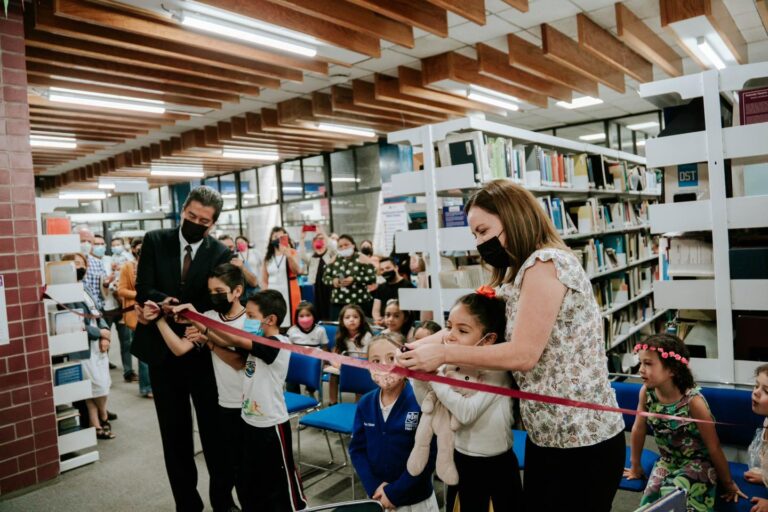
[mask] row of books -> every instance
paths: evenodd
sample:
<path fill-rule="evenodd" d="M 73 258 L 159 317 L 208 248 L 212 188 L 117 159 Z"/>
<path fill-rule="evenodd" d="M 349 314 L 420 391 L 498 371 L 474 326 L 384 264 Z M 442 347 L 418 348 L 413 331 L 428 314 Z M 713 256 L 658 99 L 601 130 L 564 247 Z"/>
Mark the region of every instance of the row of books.
<path fill-rule="evenodd" d="M 591 238 L 585 241 L 579 240 L 583 245 L 572 247 L 577 256 L 581 259 L 582 264 L 588 274 L 593 275 L 621 268 L 633 263 L 649 258 L 654 255 L 651 234 L 642 231 L 607 235 L 597 238 Z"/>
<path fill-rule="evenodd" d="M 632 227 L 649 225 L 649 208 L 648 201 L 630 201 L 600 202 L 597 197 L 592 197 L 578 203 L 566 203 L 562 198 L 550 196 L 537 197 L 540 204 L 552 221 L 558 232 L 565 235 L 580 233 L 587 234 L 616 230 Z"/>
<path fill-rule="evenodd" d="M 621 344 L 622 341 L 630 340 L 635 334 L 644 335 L 650 335 L 657 331 L 651 320 L 657 313 L 654 307 L 653 295 L 650 295 L 638 301 L 629 305 L 613 314 L 604 317 L 604 338 L 606 350 L 609 350 Z M 640 329 L 637 328 L 642 325 Z"/>
<path fill-rule="evenodd" d="M 595 298 L 602 311 L 609 311 L 614 308 L 619 307 L 651 291 L 654 272 L 653 267 L 638 267 L 630 268 L 623 272 L 612 275 L 607 279 L 594 281 L 592 285 Z"/>
<path fill-rule="evenodd" d="M 58 433 L 59 436 L 78 431 L 81 429 L 80 414 L 77 408 L 70 405 L 61 405 L 56 406 L 56 410 Z"/>

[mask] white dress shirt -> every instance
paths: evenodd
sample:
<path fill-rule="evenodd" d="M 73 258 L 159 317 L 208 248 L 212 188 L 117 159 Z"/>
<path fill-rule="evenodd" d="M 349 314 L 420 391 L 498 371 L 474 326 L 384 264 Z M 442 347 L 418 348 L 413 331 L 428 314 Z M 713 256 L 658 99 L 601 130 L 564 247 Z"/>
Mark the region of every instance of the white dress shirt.
<path fill-rule="evenodd" d="M 186 241 L 181 233 L 181 231 L 179 228 L 180 252 L 180 268 L 183 269 L 184 263 L 185 253 L 186 255 L 185 249 L 187 245 L 191 245 L 191 257 L 193 261 L 197 251 L 201 245 L 204 239 L 203 239 L 193 244 L 191 244 Z"/>

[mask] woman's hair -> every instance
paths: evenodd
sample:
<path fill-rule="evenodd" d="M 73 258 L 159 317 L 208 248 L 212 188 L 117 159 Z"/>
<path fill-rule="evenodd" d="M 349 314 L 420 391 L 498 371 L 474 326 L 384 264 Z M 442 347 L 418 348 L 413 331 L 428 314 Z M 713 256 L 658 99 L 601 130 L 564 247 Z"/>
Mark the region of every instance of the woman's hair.
<path fill-rule="evenodd" d="M 236 241 L 241 239 L 245 241 L 247 243 L 245 244 L 250 244 L 250 242 L 248 238 L 246 236 L 242 235 L 239 235 L 235 237 L 235 239 Z"/>
<path fill-rule="evenodd" d="M 422 329 L 426 329 L 428 331 L 432 334 L 439 332 L 442 328 L 438 323 L 431 320 L 427 320 L 422 322 L 417 326 L 416 330 Z"/>
<path fill-rule="evenodd" d="M 685 393 L 689 389 L 695 387 L 695 381 L 688 365 L 672 357 L 662 358 L 657 350 L 656 352 L 662 366 L 673 373 L 672 380 L 681 393 Z M 654 347 L 657 349 L 661 349 L 665 352 L 673 352 L 690 361 L 689 352 L 683 341 L 676 336 L 664 333 L 652 335 L 642 341 L 642 346 Z"/>
<path fill-rule="evenodd" d="M 379 334 L 373 337 L 370 342 L 367 349 L 367 354 L 369 357 L 371 348 L 377 343 L 380 342 L 385 341 L 390 343 L 399 349 L 405 345 L 405 340 L 404 336 L 398 333 L 389 332 Z"/>
<path fill-rule="evenodd" d="M 454 306 L 463 305 L 467 310 L 483 328 L 483 334 L 496 333 L 496 344 L 505 341 L 506 315 L 506 305 L 505 301 L 499 298 L 493 298 L 477 293 L 470 293 L 459 298 L 456 302 Z"/>
<path fill-rule="evenodd" d="M 287 233 L 283 227 L 280 226 L 276 226 L 271 229 L 267 247 L 264 262 L 268 261 L 274 257 L 275 253 L 275 247 L 272 243 L 272 236 L 278 232 Z"/>
<path fill-rule="evenodd" d="M 389 306 L 394 305 L 400 310 L 403 315 L 404 319 L 400 332 L 403 336 L 407 336 L 413 326 L 414 322 L 413 314 L 409 311 L 401 309 L 399 303 L 399 299 L 391 299 L 386 302 L 385 309 L 385 316 L 386 314 L 386 310 Z"/>
<path fill-rule="evenodd" d="M 355 304 L 347 304 L 341 309 L 338 322 L 338 326 L 335 341 L 334 351 L 338 353 L 344 352 L 346 348 L 346 341 L 349 340 L 357 347 L 361 349 L 362 345 L 357 343 L 364 337 L 366 333 L 371 333 L 371 329 L 368 323 L 364 312 L 361 307 Z M 352 338 L 343 321 L 346 311 L 354 310 L 358 315 L 360 319 L 360 327 L 357 336 Z"/>
<path fill-rule="evenodd" d="M 316 325 L 317 321 L 317 317 L 313 303 L 306 301 L 302 301 L 297 305 L 293 320 L 293 325 L 298 325 L 298 321 L 299 313 L 304 311 L 308 311 L 313 317 Z"/>
<path fill-rule="evenodd" d="M 342 238 L 348 240 L 354 247 L 356 252 L 357 250 L 357 245 L 354 239 L 351 235 L 345 234 L 341 234 L 338 238 L 339 242 Z"/>
<path fill-rule="evenodd" d="M 238 267 L 230 263 L 223 263 L 214 268 L 208 278 L 217 278 L 230 288 L 233 292 L 238 285 L 244 289 L 244 278 L 242 270 Z"/>
<path fill-rule="evenodd" d="M 507 268 L 494 268 L 492 274 L 492 287 L 512 281 L 523 264 L 532 253 L 544 247 L 555 247 L 568 249 L 546 213 L 531 193 L 523 187 L 508 180 L 492 180 L 470 197 L 464 209 L 467 214 L 473 207 L 477 207 L 499 217 L 506 240 L 505 247 L 510 263 Z"/>
<path fill-rule="evenodd" d="M 87 256 L 81 253 L 74 253 L 70 254 L 67 254 L 62 257 L 62 261 L 75 261 L 75 259 L 79 257 L 84 263 L 85 264 L 85 268 L 87 269 L 89 265 Z"/>
<path fill-rule="evenodd" d="M 764 373 L 768 375 L 768 364 L 762 364 L 755 369 L 755 377 L 756 377 Z"/>

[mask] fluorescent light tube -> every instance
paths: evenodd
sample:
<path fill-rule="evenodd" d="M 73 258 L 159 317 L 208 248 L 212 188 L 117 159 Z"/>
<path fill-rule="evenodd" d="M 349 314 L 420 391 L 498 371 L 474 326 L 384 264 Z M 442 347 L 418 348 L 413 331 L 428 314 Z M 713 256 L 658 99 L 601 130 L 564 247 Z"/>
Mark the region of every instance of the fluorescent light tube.
<path fill-rule="evenodd" d="M 107 196 L 107 192 L 100 190 L 70 190 L 66 191 L 59 191 L 59 199 L 105 199 Z"/>
<path fill-rule="evenodd" d="M 139 104 L 141 103 L 133 103 L 82 97 L 63 95 L 52 92 L 49 96 L 49 101 L 81 105 L 136 111 L 161 114 L 165 112 L 165 108 L 161 107 Z"/>
<path fill-rule="evenodd" d="M 356 182 L 360 182 L 360 178 L 348 177 L 336 177 L 331 179 L 331 182 L 350 182 L 354 183 Z"/>
<path fill-rule="evenodd" d="M 36 139 L 30 138 L 30 146 L 33 147 L 49 148 L 62 149 L 76 149 L 77 146 L 76 142 L 60 141 L 40 139 Z"/>
<path fill-rule="evenodd" d="M 117 95 L 113 94 L 84 91 L 75 89 L 63 88 L 54 86 L 49 88 L 50 91 L 58 93 L 70 94 L 88 97 L 95 97 L 121 101 L 136 102 L 151 104 L 162 106 L 164 102 L 160 100 L 146 99 L 139 99 L 129 96 Z"/>
<path fill-rule="evenodd" d="M 582 96 L 584 97 L 575 98 L 570 102 L 560 101 L 556 102 L 556 105 L 562 108 L 568 109 L 572 109 L 581 108 L 601 104 L 604 102 L 601 99 L 588 96 Z"/>
<path fill-rule="evenodd" d="M 260 153 L 243 150 L 225 149 L 222 152 L 222 157 L 226 158 L 250 160 L 269 161 L 275 161 L 279 160 L 279 155 L 270 153 Z"/>
<path fill-rule="evenodd" d="M 639 146 L 645 146 L 647 141 L 647 139 L 642 139 L 644 140 L 640 140 L 636 141 L 636 145 Z"/>
<path fill-rule="evenodd" d="M 109 183 L 101 182 L 97 185 L 99 189 L 108 190 L 112 190 L 116 189 L 116 184 L 114 183 Z"/>
<path fill-rule="evenodd" d="M 340 125 L 329 123 L 318 123 L 317 128 L 321 130 L 326 131 L 372 138 L 377 136 L 374 130 L 365 128 L 350 126 Z"/>
<path fill-rule="evenodd" d="M 149 172 L 151 176 L 161 176 L 183 178 L 187 177 L 190 178 L 201 178 L 205 176 L 204 171 L 186 170 L 156 169 L 153 169 Z"/>
<path fill-rule="evenodd" d="M 727 66 L 722 59 L 717 53 L 707 40 L 703 37 L 699 37 L 696 42 L 697 47 L 699 51 L 712 66 L 719 70 L 723 69 Z"/>
<path fill-rule="evenodd" d="M 181 20 L 182 25 L 212 33 L 220 36 L 237 39 L 258 45 L 265 46 L 279 50 L 308 57 L 315 57 L 317 54 L 317 50 L 311 47 L 291 42 L 281 38 L 260 34 L 253 31 L 240 28 L 237 25 L 218 20 L 214 22 L 207 18 L 189 13 L 184 13 Z"/>
<path fill-rule="evenodd" d="M 509 111 L 519 111 L 518 99 L 512 96 L 502 93 L 480 86 L 470 85 L 466 95 L 468 99 L 499 107 Z"/>
<path fill-rule="evenodd" d="M 638 123 L 634 124 L 628 125 L 626 127 L 631 130 L 641 130 L 649 128 L 658 127 L 659 123 L 655 121 L 651 121 L 649 122 Z"/>
<path fill-rule="evenodd" d="M 605 133 L 594 133 L 596 134 L 591 134 L 579 136 L 579 139 L 585 141 L 598 141 L 605 140 L 606 136 Z"/>

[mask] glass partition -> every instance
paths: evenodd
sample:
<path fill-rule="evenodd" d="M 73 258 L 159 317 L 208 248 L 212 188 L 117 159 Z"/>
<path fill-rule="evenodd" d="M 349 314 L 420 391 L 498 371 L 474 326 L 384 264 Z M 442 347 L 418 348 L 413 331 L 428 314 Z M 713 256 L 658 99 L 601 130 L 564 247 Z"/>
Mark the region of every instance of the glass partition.
<path fill-rule="evenodd" d="M 301 171 L 301 160 L 294 160 L 296 161 L 284 162 L 281 165 L 282 195 L 282 201 L 289 201 L 303 198 L 303 193 Z"/>
<path fill-rule="evenodd" d="M 325 171 L 324 158 L 321 154 L 310 158 L 303 159 L 302 161 L 304 184 L 304 195 L 306 198 L 317 197 L 326 197 Z"/>
<path fill-rule="evenodd" d="M 274 165 L 257 169 L 258 184 L 259 204 L 268 204 L 277 203 L 279 199 L 277 175 L 277 167 Z"/>
<path fill-rule="evenodd" d="M 335 152 L 330 154 L 331 170 L 331 177 L 332 189 L 334 194 L 339 193 L 356 191 L 356 179 L 354 150 Z"/>
<path fill-rule="evenodd" d="M 282 226 L 280 205 L 276 205 L 263 206 L 252 208 L 242 210 L 243 232 L 254 245 L 254 246 L 260 253 L 264 254 L 269 240 L 269 235 L 273 226 Z"/>

